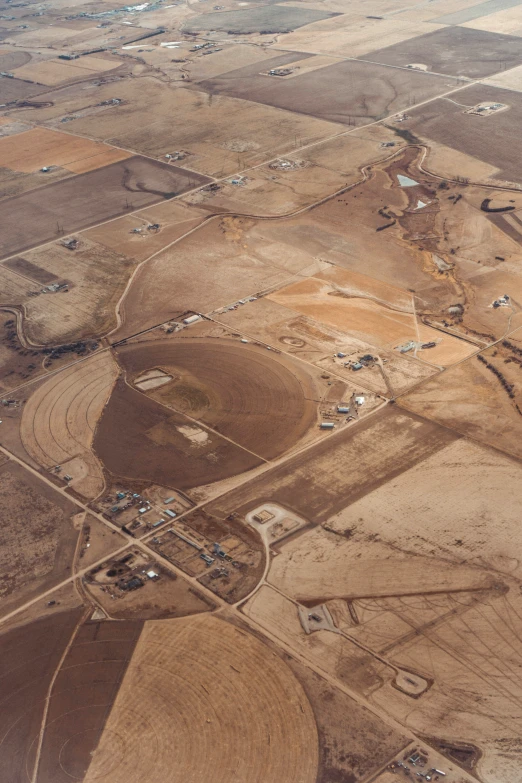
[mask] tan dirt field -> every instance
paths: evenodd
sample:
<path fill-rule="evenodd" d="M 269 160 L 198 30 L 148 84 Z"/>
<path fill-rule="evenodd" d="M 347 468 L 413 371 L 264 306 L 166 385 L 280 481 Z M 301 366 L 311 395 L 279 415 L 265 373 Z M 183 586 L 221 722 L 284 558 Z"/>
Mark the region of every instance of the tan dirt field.
<path fill-rule="evenodd" d="M 51 60 L 23 65 L 18 70 L 17 77 L 48 86 L 58 85 L 68 81 L 76 81 L 93 77 L 97 73 L 113 70 L 121 67 L 123 63 L 119 59 L 110 60 L 92 56 L 87 56 L 71 62 L 59 60 Z"/>
<path fill-rule="evenodd" d="M 400 748 L 407 744 L 407 738 L 388 726 L 375 715 L 347 695 L 334 688 L 320 676 L 293 658 L 286 661 L 301 682 L 313 707 L 320 738 L 320 763 L 317 781 L 330 780 L 342 775 L 349 780 L 355 781 L 363 779 L 382 765 Z"/>
<path fill-rule="evenodd" d="M 112 250 L 125 255 L 138 261 L 142 261 L 194 228 L 206 217 L 207 213 L 194 207 L 190 207 L 178 200 L 151 207 L 130 216 L 126 216 L 83 232 L 83 236 Z M 160 223 L 160 231 L 147 231 L 147 224 Z M 131 233 L 134 228 L 141 228 L 143 233 L 137 234 Z"/>
<path fill-rule="evenodd" d="M 464 27 L 496 33 L 522 36 L 522 23 L 520 17 L 520 10 L 516 5 L 515 7 L 497 11 L 496 13 L 492 13 L 463 24 Z"/>
<path fill-rule="evenodd" d="M 79 549 L 77 566 L 79 570 L 83 569 L 109 555 L 115 550 L 124 546 L 127 541 L 124 536 L 110 529 L 91 514 L 86 512 L 81 533 L 81 543 Z"/>
<path fill-rule="evenodd" d="M 197 783 L 210 777 L 217 783 L 241 783 L 246 779 L 255 783 L 279 783 L 283 779 L 289 783 L 314 783 L 318 764 L 317 735 L 313 712 L 301 686 L 287 665 L 256 638 L 216 618 L 204 616 L 181 620 L 153 621 L 146 623 L 86 777 L 84 783 L 139 783 L 153 767 L 155 774 L 181 777 L 189 783 Z"/>
<path fill-rule="evenodd" d="M 296 137 L 311 142 L 343 130 L 344 126 L 311 118 L 242 100 L 220 96 L 209 97 L 206 93 L 179 88 L 175 89 L 152 78 L 144 77 L 134 82 L 122 82 L 118 84 L 118 97 L 127 102 L 101 114 L 85 116 L 67 123 L 68 130 L 100 140 L 113 142 L 119 146 L 159 158 L 180 149 L 191 152 L 190 166 L 193 170 L 213 176 L 227 176 L 235 173 L 238 169 L 261 163 L 267 159 L 292 152 L 296 145 Z M 36 111 L 24 110 L 24 117 L 40 119 L 76 114 L 84 107 L 114 97 L 115 87 L 109 84 L 97 88 L 92 94 L 81 98 L 71 94 L 70 101 L 57 103 L 57 107 Z M 172 124 L 173 112 L 179 120 Z"/>
<path fill-rule="evenodd" d="M 318 52 L 334 55 L 341 55 L 349 57 L 359 57 L 387 45 L 397 44 L 426 32 L 426 26 L 420 23 L 396 18 L 378 20 L 366 18 L 364 10 L 360 15 L 354 11 L 342 16 L 314 23 L 296 31 L 278 36 L 278 47 L 304 52 Z M 430 29 L 438 29 L 441 25 L 430 25 Z M 345 3 L 338 3 L 344 10 L 346 11 Z"/>
<path fill-rule="evenodd" d="M 103 491 L 104 481 L 101 466 L 90 449 L 98 420 L 109 397 L 119 370 L 109 353 L 105 352 L 79 362 L 50 378 L 37 388 L 24 407 L 21 426 L 21 435 L 24 446 L 31 458 L 44 468 L 50 468 L 58 464 L 63 466 L 62 474 L 67 473 L 69 460 L 77 459 L 76 470 L 70 469 L 73 476 L 71 485 L 76 491 L 88 498 L 93 498 Z"/>
<path fill-rule="evenodd" d="M 45 128 L 36 128 L 24 133 L 6 137 L 0 139 L 0 165 L 17 171 L 30 173 L 45 166 L 60 166 L 74 173 L 81 173 L 130 157 L 131 153 L 119 150 L 102 143 Z"/>
<path fill-rule="evenodd" d="M 383 395 L 404 391 L 410 386 L 435 373 L 436 369 L 410 356 L 401 354 L 396 351 L 379 351 L 379 357 L 386 360 L 385 371 L 386 381 L 378 368 L 360 370 L 355 376 L 352 370 L 344 368 L 341 360 L 333 358 L 333 354 L 341 352 L 352 358 L 373 352 L 373 347 L 369 344 L 358 340 L 351 334 L 334 329 L 305 316 L 295 316 L 290 310 L 265 297 L 239 309 L 217 314 L 216 319 L 250 338 L 259 339 L 280 350 L 309 362 L 347 380 L 350 384 L 359 385 Z"/>
<path fill-rule="evenodd" d="M 369 536 L 378 533 L 381 539 L 392 541 L 404 552 L 413 549 L 424 557 L 433 555 L 492 569 L 505 574 L 520 575 L 522 562 L 518 555 L 522 548 L 517 513 L 520 501 L 520 465 L 517 460 L 463 438 L 451 444 L 360 499 L 331 519 L 328 525 L 341 535 L 352 529 Z M 473 490 L 480 485 L 480 493 Z"/>
<path fill-rule="evenodd" d="M 275 502 L 294 511 L 315 524 L 320 524 L 370 490 L 389 480 L 417 461 L 426 457 L 454 440 L 456 436 L 445 428 L 434 426 L 425 420 L 409 416 L 392 406 L 387 406 L 354 427 L 349 427 L 319 443 L 305 453 L 295 456 L 279 467 L 273 468 L 251 482 L 210 504 L 209 511 L 223 518 L 234 511 L 245 513 L 263 502 Z"/>
<path fill-rule="evenodd" d="M 490 445 L 516 457 L 522 457 L 522 450 L 520 437 L 521 427 L 521 416 L 499 381 L 499 379 L 474 357 L 434 378 L 426 380 L 417 388 L 400 397 L 399 405 L 403 408 L 419 414 L 481 442 Z"/>
<path fill-rule="evenodd" d="M 336 518 L 326 524 L 329 530 L 315 529 L 278 546 L 279 553 L 272 563 L 268 578 L 269 583 L 285 594 L 297 600 L 318 604 L 333 598 L 352 600 L 357 598 L 392 595 L 403 595 L 483 588 L 488 578 L 480 571 L 460 565 L 457 570 L 453 562 L 445 562 L 446 554 L 433 559 L 414 554 L 410 547 L 403 544 L 400 551 L 379 532 L 379 541 L 374 544 L 365 528 L 365 534 L 355 535 L 352 529 L 360 530 L 360 523 L 352 523 L 349 539 L 328 531 L 336 529 Z M 381 531 L 382 527 L 376 525 L 375 529 Z"/>
<path fill-rule="evenodd" d="M 297 604 L 268 585 L 262 585 L 258 591 L 250 598 L 241 609 L 245 614 L 278 639 L 287 644 L 302 655 L 312 664 L 319 667 L 324 672 L 355 691 L 368 696 L 383 686 L 384 682 L 393 678 L 393 670 L 376 660 L 371 654 L 357 647 L 347 637 L 328 631 L 320 630 L 308 635 L 304 631 L 299 618 Z"/>
<path fill-rule="evenodd" d="M 401 665 L 433 679 L 435 684 L 415 705 L 414 723 L 425 736 L 456 740 L 479 748 L 483 752 L 475 772 L 483 779 L 495 781 L 509 780 L 519 769 L 519 737 L 522 714 L 520 707 L 520 679 L 519 629 L 515 621 L 520 615 L 522 604 L 517 586 L 504 595 L 501 591 L 491 595 L 490 600 L 449 616 L 445 623 L 429 625 L 394 650 L 394 660 Z M 407 724 L 411 722 L 411 701 L 387 684 L 373 696 L 374 703 Z"/>
<path fill-rule="evenodd" d="M 114 341 L 129 336 L 140 330 L 166 321 L 185 311 L 206 312 L 284 283 L 292 274 L 309 266 L 310 258 L 304 252 L 283 253 L 286 249 L 274 243 L 267 249 L 248 239 L 248 233 L 254 221 L 238 218 L 225 218 L 220 220 L 214 220 L 140 267 L 123 302 L 123 325 L 111 336 Z"/>
<path fill-rule="evenodd" d="M 324 274 L 296 283 L 269 295 L 268 299 L 283 305 L 291 310 L 350 334 L 357 339 L 378 347 L 390 350 L 411 340 L 426 342 L 440 339 L 440 333 L 423 325 L 419 325 L 412 311 L 411 299 L 403 291 L 402 304 L 394 305 L 382 305 L 375 295 L 384 289 L 377 284 L 367 289 L 368 293 L 362 293 L 356 276 L 354 282 L 350 282 L 350 273 L 343 270 L 334 275 Z M 448 365 L 464 359 L 476 350 L 474 346 L 445 334 L 440 345 L 421 355 L 426 361 Z"/>
<path fill-rule="evenodd" d="M 522 90 L 522 67 L 520 64 L 519 66 L 512 68 L 490 77 L 485 82 L 494 86 L 512 90 Z M 522 22 L 521 24 L 521 34 L 522 32 Z"/>

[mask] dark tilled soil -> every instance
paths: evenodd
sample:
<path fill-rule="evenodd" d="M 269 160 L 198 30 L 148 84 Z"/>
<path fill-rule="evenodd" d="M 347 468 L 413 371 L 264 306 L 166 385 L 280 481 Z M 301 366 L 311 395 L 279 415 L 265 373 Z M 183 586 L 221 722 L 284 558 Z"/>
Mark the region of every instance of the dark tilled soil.
<path fill-rule="evenodd" d="M 8 256 L 78 230 L 174 196 L 209 181 L 207 177 L 139 156 L 134 157 L 25 193 L 3 202 L 0 239 L 0 256 Z"/>
<path fill-rule="evenodd" d="M 189 434 L 198 426 L 182 415 L 175 413 L 128 386 L 121 378 L 116 385 L 99 423 L 94 442 L 95 451 L 108 471 L 117 477 L 147 480 L 165 486 L 186 490 L 238 474 L 257 466 L 261 461 L 248 452 L 215 434 L 209 432 L 206 441 L 198 443 L 191 441 L 179 428 L 193 428 L 185 431 Z"/>
<path fill-rule="evenodd" d="M 459 27 L 447 27 L 370 53 L 359 58 L 381 63 L 402 66 L 413 64 L 426 64 L 429 71 L 456 76 L 464 76 L 472 78 L 482 78 L 497 72 L 503 68 L 509 69 L 522 62 L 522 50 L 519 37 Z"/>
<path fill-rule="evenodd" d="M 296 365 L 262 349 L 231 341 L 215 340 L 187 340 L 147 342 L 123 346 L 118 349 L 120 360 L 128 375 L 129 383 L 143 372 L 159 366 L 173 376 L 173 381 L 148 393 L 157 401 L 203 422 L 240 445 L 267 459 L 274 458 L 290 448 L 305 434 L 316 418 L 313 388 L 309 378 Z"/>
<path fill-rule="evenodd" d="M 65 659 L 55 682 L 47 719 L 47 724 L 39 765 L 38 783 L 70 783 L 71 779 L 82 780 L 88 768 L 93 752 L 97 745 L 144 624 L 138 621 L 120 621 L 116 622 L 87 622 L 80 628 Z"/>
<path fill-rule="evenodd" d="M 53 675 L 67 644 L 83 610 L 79 608 L 57 614 L 0 635 L 0 655 L 1 667 L 0 686 L 1 692 L 0 725 L 0 780 L 12 783 L 27 783 L 33 770 L 35 744 L 39 733 L 45 698 Z M 44 783 L 43 779 L 38 778 L 39 783 Z"/>
<path fill-rule="evenodd" d="M 218 77 L 200 82 L 198 86 L 212 94 L 216 93 L 257 102 L 339 123 L 361 125 L 387 116 L 392 113 L 398 112 L 415 103 L 432 98 L 450 89 L 447 78 L 411 70 L 393 68 L 357 61 L 344 61 L 288 79 L 266 76 L 259 73 L 280 65 L 270 60 L 230 72 Z"/>
<path fill-rule="evenodd" d="M 451 97 L 461 105 L 442 99 L 410 111 L 410 119 L 399 127 L 483 161 L 499 169 L 496 178 L 522 183 L 522 159 L 519 154 L 517 141 L 522 121 L 522 93 L 479 84 L 463 89 Z M 465 106 L 471 107 L 483 102 L 496 102 L 509 105 L 508 109 L 487 117 L 465 114 Z"/>

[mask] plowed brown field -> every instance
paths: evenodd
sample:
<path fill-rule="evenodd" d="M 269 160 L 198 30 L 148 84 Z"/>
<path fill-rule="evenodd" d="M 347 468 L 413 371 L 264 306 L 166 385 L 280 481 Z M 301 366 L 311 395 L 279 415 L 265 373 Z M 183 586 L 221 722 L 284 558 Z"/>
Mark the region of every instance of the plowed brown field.
<path fill-rule="evenodd" d="M 219 783 L 315 783 L 318 763 L 317 734 L 312 710 L 303 690 L 287 665 L 256 638 L 215 617 L 203 616 L 188 619 L 146 622 L 117 699 L 86 777 L 86 783 L 141 783 L 152 774 L 158 779 L 196 783 L 208 780 Z"/>

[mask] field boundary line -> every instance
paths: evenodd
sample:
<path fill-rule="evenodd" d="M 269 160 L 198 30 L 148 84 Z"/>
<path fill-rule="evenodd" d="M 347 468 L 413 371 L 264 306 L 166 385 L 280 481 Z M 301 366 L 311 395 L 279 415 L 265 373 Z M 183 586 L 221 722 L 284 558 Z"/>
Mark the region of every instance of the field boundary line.
<path fill-rule="evenodd" d="M 37 745 L 33 770 L 31 777 L 31 783 L 37 783 L 38 772 L 45 733 L 47 725 L 47 720 L 52 694 L 56 680 L 62 668 L 64 662 L 74 642 L 82 623 L 86 620 L 91 608 L 87 607 L 78 620 L 65 649 L 61 657 L 55 670 L 48 689 L 45 701 L 38 741 Z"/>

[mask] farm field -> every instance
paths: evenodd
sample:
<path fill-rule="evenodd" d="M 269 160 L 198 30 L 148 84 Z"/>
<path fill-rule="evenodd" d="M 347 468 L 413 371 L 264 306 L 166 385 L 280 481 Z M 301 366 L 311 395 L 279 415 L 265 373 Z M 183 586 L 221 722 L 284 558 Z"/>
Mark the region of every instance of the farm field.
<path fill-rule="evenodd" d="M 117 349 L 118 358 L 127 373 L 127 383 L 137 385 L 135 380 L 153 367 L 160 367 L 170 381 L 147 392 L 148 396 L 165 406 L 204 423 L 233 441 L 269 460 L 290 448 L 302 437 L 316 420 L 316 406 L 310 401 L 318 395 L 313 379 L 298 365 L 259 348 L 231 342 L 193 338 L 189 340 L 132 343 Z"/>
<path fill-rule="evenodd" d="M 370 415 L 357 427 L 348 428 L 337 434 L 331 442 L 327 439 L 314 446 L 313 450 L 291 458 L 288 463 L 272 469 L 243 487 L 210 504 L 210 509 L 218 516 L 225 517 L 232 512 L 246 512 L 269 493 L 271 498 L 284 507 L 292 508 L 314 524 L 319 524 L 348 504 L 403 470 L 406 466 L 442 448 L 457 437 L 450 431 L 432 424 L 426 420 L 408 416 L 397 409 L 387 408 Z"/>
<path fill-rule="evenodd" d="M 3 234 L 0 250 L 1 257 L 9 256 L 75 231 L 120 215 L 131 209 L 142 207 L 173 196 L 205 181 L 201 176 L 173 167 L 169 168 L 157 162 L 134 156 L 123 162 L 115 163 L 51 184 L 8 200 L 2 205 L 3 217 L 8 228 Z M 23 223 L 18 219 L 21 214 L 24 219 Z"/>
<path fill-rule="evenodd" d="M 519 532 L 522 392 L 521 0 L 369 0 L 172 2 L 161 0 L 123 6 L 118 0 L 5 0 L 0 12 L 0 783 L 405 783 L 519 783 L 522 757 L 522 538 Z"/>
<path fill-rule="evenodd" d="M 261 75 L 257 64 L 233 71 L 214 79 L 201 82 L 199 86 L 208 92 L 221 94 L 235 98 L 248 98 L 267 105 L 312 116 L 329 122 L 361 125 L 405 109 L 418 101 L 424 101 L 451 90 L 456 84 L 449 79 L 429 74 L 421 75 L 414 71 L 390 69 L 377 65 L 353 61 L 344 61 L 297 76 L 288 81 L 269 82 L 269 77 Z M 263 69 L 277 68 L 287 61 L 285 57 L 263 63 Z M 338 80 L 345 84 L 345 89 L 340 95 L 335 86 Z"/>
<path fill-rule="evenodd" d="M 282 775 L 290 781 L 314 783 L 317 765 L 317 734 L 311 706 L 304 692 L 289 667 L 262 642 L 220 619 L 203 617 L 172 621 L 152 621 L 145 624 L 132 663 L 122 684 L 119 695 L 85 780 L 108 781 L 140 781 L 151 765 L 195 782 L 211 774 L 216 781 L 229 781 L 232 774 L 238 781 L 251 769 L 259 770 L 259 780 L 279 782 Z M 227 688 L 216 686 L 231 670 L 237 675 Z M 174 725 L 179 741 L 175 746 L 166 740 Z M 129 724 L 128 715 L 138 715 L 141 731 L 136 724 Z M 200 684 L 197 693 L 193 688 L 193 680 Z M 269 735 L 271 752 L 265 753 Z"/>
<path fill-rule="evenodd" d="M 244 471 L 248 471 L 262 463 L 261 457 L 208 429 L 201 423 L 195 423 L 184 415 L 175 412 L 130 387 L 123 379 L 119 379 L 114 387 L 108 403 L 104 409 L 95 434 L 93 445 L 95 455 L 112 475 L 121 479 L 153 481 L 185 491 L 203 484 L 215 482 Z"/>
<path fill-rule="evenodd" d="M 472 31 L 464 27 L 446 27 L 371 53 L 371 60 L 379 63 L 425 69 L 435 73 L 472 78 L 482 78 L 498 71 L 498 62 L 502 61 L 507 69 L 517 65 L 520 55 L 518 37 L 484 32 Z"/>
<path fill-rule="evenodd" d="M 510 136 L 522 113 L 522 100 L 519 92 L 482 85 L 473 85 L 458 92 L 458 105 L 442 99 L 424 108 L 411 110 L 411 118 L 404 127 L 423 138 L 440 143 L 484 161 L 497 169 L 496 179 L 517 183 L 521 181 L 522 173 L 510 147 L 500 144 L 496 140 Z M 478 117 L 465 113 L 465 109 L 487 101 L 506 104 L 510 108 L 489 117 Z"/>
<path fill-rule="evenodd" d="M 105 483 L 101 466 L 91 449 L 97 424 L 118 376 L 118 367 L 110 355 L 105 352 L 76 363 L 62 372 L 53 375 L 38 386 L 28 400 L 23 410 L 20 432 L 24 448 L 33 461 L 47 470 L 59 464 L 62 475 L 70 474 L 71 478 L 69 485 L 85 497 L 93 498 L 103 491 Z"/>

